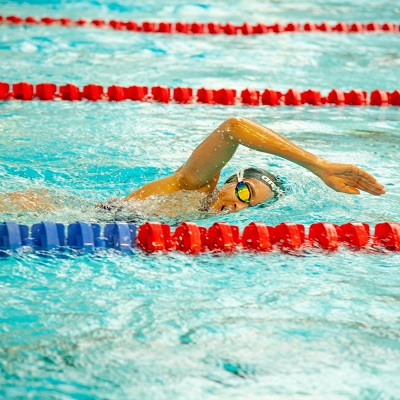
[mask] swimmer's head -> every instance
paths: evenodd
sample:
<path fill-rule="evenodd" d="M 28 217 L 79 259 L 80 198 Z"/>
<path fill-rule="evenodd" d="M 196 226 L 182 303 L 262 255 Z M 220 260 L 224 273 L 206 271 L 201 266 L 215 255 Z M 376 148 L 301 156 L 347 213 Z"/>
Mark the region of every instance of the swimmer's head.
<path fill-rule="evenodd" d="M 223 211 L 234 212 L 238 211 L 244 208 L 254 206 L 265 203 L 269 204 L 277 200 L 285 194 L 282 180 L 264 169 L 251 167 L 243 170 L 229 177 L 217 193 L 210 206 L 211 210 L 219 212 Z"/>

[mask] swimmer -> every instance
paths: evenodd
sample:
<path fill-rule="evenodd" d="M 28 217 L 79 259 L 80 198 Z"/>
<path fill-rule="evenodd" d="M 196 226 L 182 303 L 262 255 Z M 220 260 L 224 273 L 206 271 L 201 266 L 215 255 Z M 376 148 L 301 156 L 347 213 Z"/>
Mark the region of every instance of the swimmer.
<path fill-rule="evenodd" d="M 217 190 L 217 186 L 222 168 L 229 162 L 239 145 L 261 152 L 281 157 L 299 165 L 312 172 L 328 186 L 337 191 L 352 194 L 358 194 L 362 191 L 378 196 L 385 193 L 384 187 L 370 174 L 354 165 L 331 162 L 308 152 L 274 131 L 257 123 L 241 117 L 234 117 L 225 121 L 204 140 L 193 152 L 187 161 L 171 175 L 146 184 L 122 199 L 111 199 L 107 202 L 98 204 L 97 208 L 108 211 L 114 211 L 122 206 L 135 204 L 137 210 L 142 203 L 147 208 L 150 200 L 159 197 L 175 199 L 175 210 L 163 203 L 163 208 L 158 214 L 171 215 L 178 214 L 188 201 L 181 201 L 180 195 L 184 193 L 191 204 L 197 203 L 197 209 L 214 213 L 236 212 L 246 208 L 277 200 L 284 195 L 283 181 L 271 173 L 259 168 L 247 168 L 232 176 Z M 42 204 L 36 196 L 35 202 L 38 207 L 50 203 L 46 197 L 46 204 Z M 4 212 L 4 200 L 0 200 L 0 210 Z"/>
<path fill-rule="evenodd" d="M 251 149 L 281 157 L 302 166 L 316 175 L 328 186 L 337 191 L 352 194 L 359 194 L 361 190 L 377 196 L 385 193 L 384 187 L 370 174 L 354 165 L 349 164 L 335 163 L 319 157 L 301 148 L 281 135 L 266 127 L 241 117 L 235 117 L 225 121 L 202 142 L 193 152 L 187 161 L 173 174 L 145 185 L 126 196 L 123 201 L 143 200 L 151 196 L 172 194 L 181 191 L 196 191 L 207 195 L 209 210 L 219 213 L 223 211 L 234 212 L 282 197 L 284 193 L 282 181 L 274 175 L 262 169 L 256 168 L 248 168 L 232 176 L 218 189 L 216 188 L 220 175 L 221 170 L 229 161 L 240 144 Z"/>

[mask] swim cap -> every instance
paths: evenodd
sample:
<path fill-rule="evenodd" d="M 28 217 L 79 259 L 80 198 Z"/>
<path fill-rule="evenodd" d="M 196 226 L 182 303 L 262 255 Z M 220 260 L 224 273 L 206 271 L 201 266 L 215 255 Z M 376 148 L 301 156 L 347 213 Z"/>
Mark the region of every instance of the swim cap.
<path fill-rule="evenodd" d="M 284 182 L 280 178 L 269 172 L 263 169 L 259 168 L 250 167 L 243 170 L 243 178 L 252 178 L 258 180 L 264 184 L 272 191 L 274 195 L 274 199 L 277 199 L 285 195 Z M 225 183 L 237 182 L 238 180 L 237 174 L 235 174 L 226 179 Z"/>

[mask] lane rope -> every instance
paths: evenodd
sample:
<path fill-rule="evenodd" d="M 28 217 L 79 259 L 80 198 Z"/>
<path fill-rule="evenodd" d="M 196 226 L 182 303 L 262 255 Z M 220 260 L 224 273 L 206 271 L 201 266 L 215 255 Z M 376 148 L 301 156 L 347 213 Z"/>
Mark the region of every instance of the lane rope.
<path fill-rule="evenodd" d="M 327 96 L 322 96 L 320 91 L 312 89 L 302 92 L 295 89 L 290 89 L 284 93 L 269 88 L 262 91 L 254 89 L 243 89 L 239 95 L 237 90 L 228 88 L 216 89 L 201 88 L 196 91 L 191 87 L 180 87 L 172 88 L 165 86 L 154 86 L 150 88 L 143 86 L 132 86 L 126 87 L 119 85 L 111 85 L 105 90 L 103 86 L 95 84 L 85 85 L 82 89 L 73 84 L 62 85 L 58 87 L 52 83 L 42 83 L 35 85 L 25 82 L 12 83 L 0 82 L 0 101 L 15 100 L 29 101 L 34 100 L 50 101 L 55 100 L 78 101 L 82 100 L 95 101 L 144 101 L 166 103 L 173 102 L 181 104 L 191 104 L 196 103 L 226 105 L 277 106 L 297 106 L 306 105 L 321 106 L 325 105 L 380 106 L 400 106 L 400 89 L 389 92 L 377 89 L 369 93 L 360 89 L 354 89 L 348 92 L 337 89 L 332 89 Z"/>
<path fill-rule="evenodd" d="M 367 223 L 351 222 L 340 225 L 324 222 L 313 223 L 307 228 L 303 225 L 290 222 L 280 224 L 274 227 L 260 222 L 251 222 L 241 232 L 237 226 L 222 222 L 216 222 L 210 228 L 203 227 L 191 222 L 184 222 L 173 231 L 169 225 L 156 222 L 148 222 L 138 227 L 132 223 L 116 222 L 106 224 L 103 228 L 97 223 L 79 221 L 68 225 L 49 221 L 34 224 L 30 227 L 11 221 L 0 223 L 0 255 L 7 256 L 16 251 L 28 252 L 54 249 L 63 250 L 74 249 L 83 252 L 91 252 L 96 250 L 113 249 L 121 251 L 131 251 L 137 249 L 150 253 L 154 252 L 179 251 L 192 254 L 207 252 L 232 252 L 240 250 L 248 250 L 260 252 L 282 251 L 287 252 L 302 252 L 317 248 L 327 251 L 334 251 L 341 248 L 379 252 L 383 250 L 400 251 L 400 223 L 382 222 L 376 224 L 373 235 Z"/>
<path fill-rule="evenodd" d="M 400 33 L 400 24 L 390 23 L 392 22 L 380 23 L 375 22 L 365 23 L 357 22 L 351 23 L 339 22 L 335 24 L 330 24 L 326 22 L 317 23 L 313 22 L 300 23 L 298 22 L 291 22 L 284 24 L 278 22 L 270 25 L 262 23 L 253 24 L 245 22 L 239 25 L 231 23 L 207 22 L 209 23 L 199 22 L 159 22 L 145 21 L 141 22 L 131 21 L 125 21 L 114 19 L 108 21 L 101 19 L 95 19 L 89 20 L 82 18 L 75 20 L 68 18 L 62 18 L 46 17 L 38 18 L 30 16 L 25 18 L 17 15 L 0 16 L 0 23 L 8 25 L 39 25 L 54 26 L 77 27 L 94 27 L 104 29 L 111 29 L 119 31 L 172 34 L 193 34 L 197 35 L 206 34 L 246 35 L 269 34 L 276 34 L 288 32 L 322 32 L 353 33 L 378 32 L 391 33 Z"/>

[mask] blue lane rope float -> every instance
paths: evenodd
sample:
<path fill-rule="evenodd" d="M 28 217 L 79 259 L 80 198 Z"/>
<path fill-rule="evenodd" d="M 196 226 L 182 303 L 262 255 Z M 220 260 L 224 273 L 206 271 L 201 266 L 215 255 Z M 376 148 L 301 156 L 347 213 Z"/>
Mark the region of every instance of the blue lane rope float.
<path fill-rule="evenodd" d="M 15 250 L 24 246 L 32 248 L 34 250 L 47 250 L 58 248 L 67 247 L 73 249 L 79 249 L 92 250 L 95 248 L 112 248 L 123 251 L 132 249 L 135 245 L 136 231 L 136 226 L 132 224 L 118 222 L 106 224 L 102 234 L 100 225 L 96 223 L 91 223 L 79 221 L 68 225 L 67 230 L 64 224 L 48 221 L 37 223 L 32 225 L 31 229 L 26 225 L 22 225 L 12 221 L 0 223 L 0 250 Z"/>
<path fill-rule="evenodd" d="M 77 249 L 86 252 L 104 249 L 114 249 L 124 252 L 139 249 L 146 252 L 173 251 L 195 254 L 206 252 L 232 252 L 238 250 L 249 250 L 261 252 L 267 252 L 275 250 L 288 251 L 302 251 L 307 249 L 318 248 L 332 252 L 340 247 L 346 247 L 356 251 L 362 249 L 376 251 L 384 249 L 400 252 L 400 224 L 391 222 L 381 222 L 376 224 L 374 234 L 371 234 L 370 226 L 364 223 L 354 222 L 338 225 L 325 222 L 317 222 L 310 225 L 307 230 L 304 225 L 290 222 L 282 223 L 274 227 L 258 222 L 251 222 L 240 232 L 238 226 L 217 222 L 208 228 L 189 222 L 184 222 L 173 231 L 169 225 L 155 222 L 148 222 L 138 227 L 130 223 L 118 222 L 108 223 L 102 228 L 99 224 L 81 221 L 66 225 L 50 221 L 46 221 L 34 224 L 30 227 L 13 221 L 0 223 L 0 254 L 4 256 L 16 251 L 29 251 Z"/>

